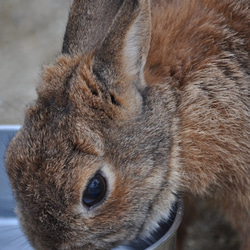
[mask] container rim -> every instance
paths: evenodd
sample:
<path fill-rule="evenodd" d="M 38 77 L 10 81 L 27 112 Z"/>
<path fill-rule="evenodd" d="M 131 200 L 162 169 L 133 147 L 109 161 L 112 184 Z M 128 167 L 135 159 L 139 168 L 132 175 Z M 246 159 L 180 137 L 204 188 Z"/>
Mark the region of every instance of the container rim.
<path fill-rule="evenodd" d="M 170 212 L 169 218 L 160 222 L 159 224 L 159 228 L 158 228 L 154 231 L 150 237 L 146 238 L 135 238 L 135 239 L 124 244 L 122 244 L 112 249 L 113 250 L 147 250 L 151 250 L 164 249 L 165 245 L 170 243 L 171 241 L 172 246 L 175 245 L 175 238 L 177 230 L 182 220 L 183 212 L 183 202 L 182 197 L 178 196 L 174 204 L 173 202 Z"/>
<path fill-rule="evenodd" d="M 161 246 L 161 245 L 172 237 L 174 236 L 177 231 L 182 220 L 183 214 L 183 202 L 182 198 L 178 198 L 177 203 L 176 201 L 176 206 L 177 208 L 174 220 L 169 230 L 157 241 L 153 244 L 144 250 L 151 250 L 156 249 Z"/>
<path fill-rule="evenodd" d="M 3 124 L 5 125 L 0 124 L 0 130 L 4 130 L 2 131 L 7 130 L 9 131 L 14 130 L 19 130 L 21 127 L 21 125 L 9 125 L 5 124 L 7 125 Z"/>

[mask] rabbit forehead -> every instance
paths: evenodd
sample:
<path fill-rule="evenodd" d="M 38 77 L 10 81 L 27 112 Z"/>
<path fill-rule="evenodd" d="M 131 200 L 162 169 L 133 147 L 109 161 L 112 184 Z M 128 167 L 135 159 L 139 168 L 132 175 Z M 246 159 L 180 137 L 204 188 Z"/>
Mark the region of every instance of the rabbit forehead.
<path fill-rule="evenodd" d="M 79 56 L 69 57 L 71 56 L 60 56 L 55 65 L 45 67 L 42 78 L 42 82 L 38 87 L 38 98 L 35 104 L 29 107 L 26 112 L 26 116 L 25 120 L 29 123 L 29 126 L 35 126 L 38 132 L 43 127 L 45 131 L 44 139 L 48 138 L 50 133 L 52 135 L 57 131 L 57 136 L 54 144 L 59 144 L 59 139 L 72 141 L 75 147 L 91 154 L 101 154 L 102 147 L 101 130 L 105 124 L 106 110 L 108 113 L 109 107 L 103 103 L 105 98 L 99 97 L 95 97 L 89 84 L 94 88 L 98 88 L 92 73 L 91 64 L 91 55 L 84 59 Z"/>
<path fill-rule="evenodd" d="M 84 185 L 83 180 L 87 181 L 89 177 L 95 173 L 100 166 L 99 160 L 101 159 L 94 155 L 87 154 L 78 150 L 74 150 L 74 146 L 67 136 L 63 137 L 55 130 L 53 134 L 46 130 L 33 131 L 36 128 L 28 129 L 24 127 L 11 144 L 8 153 L 7 170 L 11 171 L 15 189 L 17 189 L 17 195 L 22 195 L 24 199 L 29 197 L 34 198 L 43 202 L 52 197 L 55 197 L 51 200 L 60 200 L 64 203 L 78 202 L 82 185 Z M 71 196 L 67 194 L 71 192 Z"/>

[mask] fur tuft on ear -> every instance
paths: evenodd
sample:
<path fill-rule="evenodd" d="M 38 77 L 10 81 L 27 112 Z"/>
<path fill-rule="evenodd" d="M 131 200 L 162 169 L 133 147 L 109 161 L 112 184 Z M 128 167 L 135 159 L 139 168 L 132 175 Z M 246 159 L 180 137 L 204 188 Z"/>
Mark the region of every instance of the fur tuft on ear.
<path fill-rule="evenodd" d="M 151 21 L 149 9 L 149 2 L 146 8 L 141 9 L 140 15 L 136 19 L 128 32 L 124 42 L 123 57 L 126 74 L 135 75 L 139 74 L 139 79 L 141 79 L 141 82 L 144 83 L 144 79 L 143 70 L 146 60 L 148 53 L 150 43 L 151 27 Z"/>

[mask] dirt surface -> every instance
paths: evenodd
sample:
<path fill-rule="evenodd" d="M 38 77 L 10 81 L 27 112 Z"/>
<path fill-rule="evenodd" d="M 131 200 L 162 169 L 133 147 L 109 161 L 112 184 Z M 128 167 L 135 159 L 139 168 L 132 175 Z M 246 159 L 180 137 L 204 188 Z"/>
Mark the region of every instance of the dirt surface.
<path fill-rule="evenodd" d="M 0 124 L 22 124 L 26 104 L 30 102 L 36 98 L 35 88 L 39 80 L 39 75 L 43 64 L 53 62 L 61 48 L 62 40 L 68 13 L 72 0 L 0 0 L 0 59 Z M 199 210 L 196 223 L 188 228 L 188 239 L 184 248 L 186 250 L 232 250 L 238 249 L 238 241 L 233 232 L 221 215 L 210 209 L 207 209 L 202 202 L 198 206 Z"/>

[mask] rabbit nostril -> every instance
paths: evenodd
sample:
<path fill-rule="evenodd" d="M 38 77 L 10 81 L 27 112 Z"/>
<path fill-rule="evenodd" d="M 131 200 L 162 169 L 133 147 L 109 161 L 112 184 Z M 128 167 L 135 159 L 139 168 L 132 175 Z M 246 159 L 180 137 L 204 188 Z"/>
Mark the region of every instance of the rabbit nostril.
<path fill-rule="evenodd" d="M 90 181 L 83 194 L 82 200 L 83 204 L 89 208 L 90 208 L 102 201 L 105 196 L 107 190 L 107 186 L 105 178 L 99 173 L 97 173 Z"/>

